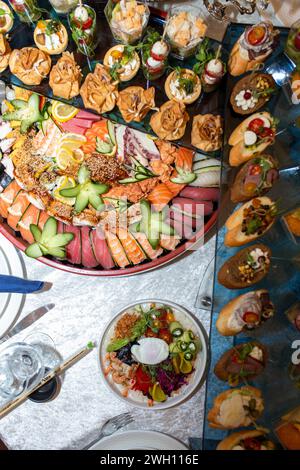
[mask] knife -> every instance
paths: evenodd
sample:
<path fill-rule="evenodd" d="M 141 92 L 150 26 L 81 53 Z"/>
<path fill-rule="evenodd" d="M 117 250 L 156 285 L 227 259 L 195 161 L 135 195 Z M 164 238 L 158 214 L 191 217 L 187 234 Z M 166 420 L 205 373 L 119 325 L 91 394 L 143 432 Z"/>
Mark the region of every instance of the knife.
<path fill-rule="evenodd" d="M 0 344 L 1 344 L 12 337 L 28 327 L 43 316 L 43 315 L 49 311 L 54 308 L 55 304 L 54 303 L 50 303 L 46 305 L 38 308 L 30 313 L 21 320 L 16 326 L 12 328 L 10 332 L 0 339 Z"/>

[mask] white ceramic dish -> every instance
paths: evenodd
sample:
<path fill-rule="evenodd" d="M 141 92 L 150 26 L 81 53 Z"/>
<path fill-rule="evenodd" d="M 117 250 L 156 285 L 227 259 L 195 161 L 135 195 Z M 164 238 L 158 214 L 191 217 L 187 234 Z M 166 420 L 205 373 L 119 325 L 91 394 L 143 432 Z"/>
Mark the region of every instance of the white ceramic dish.
<path fill-rule="evenodd" d="M 188 448 L 180 441 L 166 434 L 154 431 L 144 431 L 141 430 L 137 431 L 128 431 L 114 434 L 103 439 L 90 448 L 89 450 L 187 450 Z"/>
<path fill-rule="evenodd" d="M 25 295 L 21 294 L 0 293 L 0 337 L 4 336 L 16 322 L 22 310 L 25 300 Z M 25 274 L 22 262 L 15 247 L 0 233 L 0 273 L 6 275 L 13 275 L 19 277 L 24 277 Z"/>
<path fill-rule="evenodd" d="M 209 359 L 208 342 L 206 332 L 201 322 L 190 312 L 185 308 L 179 305 L 169 301 L 165 301 L 157 299 L 147 299 L 129 304 L 116 314 L 106 327 L 99 343 L 98 356 L 98 362 L 105 385 L 121 400 L 132 406 L 144 409 L 155 410 L 162 410 L 176 406 L 184 402 L 192 396 L 203 385 L 208 367 Z M 197 355 L 194 365 L 195 370 L 188 384 L 183 386 L 177 395 L 168 398 L 165 402 L 160 403 L 156 403 L 150 408 L 147 403 L 147 397 L 138 398 L 138 393 L 134 392 L 125 397 L 121 394 L 122 388 L 114 383 L 110 376 L 106 376 L 104 372 L 105 366 L 105 360 L 106 348 L 113 335 L 115 324 L 124 313 L 135 306 L 141 304 L 148 304 L 153 303 L 171 307 L 175 313 L 175 318 L 181 322 L 198 336 L 202 344 L 202 350 Z"/>

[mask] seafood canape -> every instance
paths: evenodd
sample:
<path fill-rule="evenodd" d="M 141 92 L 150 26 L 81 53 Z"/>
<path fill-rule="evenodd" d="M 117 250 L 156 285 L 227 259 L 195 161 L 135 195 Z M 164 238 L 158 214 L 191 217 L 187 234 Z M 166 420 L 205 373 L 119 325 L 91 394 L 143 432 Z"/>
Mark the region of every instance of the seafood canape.
<path fill-rule="evenodd" d="M 122 44 L 111 47 L 106 53 L 103 60 L 104 65 L 108 67 L 111 75 L 114 80 L 120 80 L 121 82 L 125 82 L 131 80 L 137 73 L 139 69 L 140 65 L 140 60 L 138 54 L 131 46 L 121 45 Z"/>
<path fill-rule="evenodd" d="M 150 14 L 147 4 L 141 1 L 131 0 L 119 0 L 115 1 L 109 0 L 104 11 L 112 33 L 116 40 L 124 44 L 133 44 L 139 41 L 142 37 L 147 26 Z"/>
<path fill-rule="evenodd" d="M 201 93 L 201 85 L 199 77 L 190 69 L 183 69 L 179 67 L 174 71 L 170 73 L 165 82 L 165 90 L 166 94 L 170 100 L 174 100 L 186 104 L 190 104 L 196 101 L 199 97 Z"/>
<path fill-rule="evenodd" d="M 218 150 L 222 147 L 223 143 L 223 118 L 219 115 L 206 114 L 204 115 L 200 115 L 194 116 L 193 121 L 191 139 L 191 143 L 197 148 L 206 152 L 209 152 Z"/>
<path fill-rule="evenodd" d="M 189 120 L 189 116 L 183 103 L 172 100 L 166 102 L 160 107 L 159 111 L 157 111 L 152 115 L 150 120 L 150 124 L 153 130 L 158 136 L 159 138 L 169 140 L 177 140 L 181 138 L 185 133 L 186 125 Z"/>
<path fill-rule="evenodd" d="M 199 8 L 190 6 L 175 6 L 171 8 L 168 16 L 165 28 L 166 28 L 166 37 L 171 46 L 173 52 L 181 58 L 185 58 L 194 54 L 198 45 L 205 37 L 207 26 L 201 16 L 201 11 Z"/>
<path fill-rule="evenodd" d="M 73 53 L 65 52 L 62 55 L 62 56 L 52 68 L 49 77 L 49 85 L 52 89 L 54 96 L 60 97 L 69 100 L 73 98 L 79 94 L 82 76 L 80 67 L 76 64 Z"/>
<path fill-rule="evenodd" d="M 269 74 L 264 74 L 258 73 L 249 75 L 241 79 L 234 87 L 231 94 L 230 101 L 234 111 L 239 114 L 247 115 L 257 111 L 265 105 L 276 91 L 276 85 L 273 77 Z"/>
<path fill-rule="evenodd" d="M 19 50 L 15 48 L 10 55 L 9 64 L 10 72 L 18 77 L 24 84 L 29 85 L 39 85 L 42 81 L 49 74 L 51 66 L 51 60 L 50 55 L 46 53 L 37 48 L 31 47 L 25 47 Z"/>
<path fill-rule="evenodd" d="M 39 20 L 36 27 L 34 31 L 34 40 L 37 47 L 41 50 L 51 55 L 61 54 L 67 47 L 68 43 L 68 34 L 66 29 L 62 23 L 56 20 L 49 19 L 51 20 Z"/>
<path fill-rule="evenodd" d="M 12 11 L 10 9 L 6 3 L 2 1 L 0 1 L 0 33 L 6 33 L 10 31 L 13 26 L 14 20 Z"/>
<path fill-rule="evenodd" d="M 74 10 L 70 12 L 69 17 L 69 23 L 72 34 L 72 37 L 77 46 L 78 50 L 82 53 L 88 56 L 92 56 L 96 47 L 96 26 L 97 20 L 96 13 L 94 9 L 88 5 L 82 4 L 84 5 L 78 5 Z"/>
<path fill-rule="evenodd" d="M 149 28 L 149 30 L 145 37 L 141 46 L 141 51 L 143 70 L 146 79 L 151 80 L 155 80 L 161 77 L 165 73 L 168 63 L 168 56 L 170 51 L 170 47 L 166 41 L 161 38 L 160 34 L 156 31 Z"/>
<path fill-rule="evenodd" d="M 100 349 L 100 355 L 101 369 L 110 388 L 120 397 L 139 407 L 151 407 L 162 409 L 175 405 L 192 394 L 202 381 L 206 366 L 206 341 L 200 326 L 189 313 L 182 308 L 156 302 L 145 302 L 141 304 L 136 304 L 125 309 L 110 323 L 104 335 Z"/>

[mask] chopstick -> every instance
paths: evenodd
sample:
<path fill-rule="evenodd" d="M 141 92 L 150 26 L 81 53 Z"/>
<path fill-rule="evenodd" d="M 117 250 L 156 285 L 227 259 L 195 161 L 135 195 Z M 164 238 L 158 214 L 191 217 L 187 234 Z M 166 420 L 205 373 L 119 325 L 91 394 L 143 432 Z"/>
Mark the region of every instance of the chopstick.
<path fill-rule="evenodd" d="M 92 351 L 97 344 L 94 342 L 89 342 L 86 346 L 75 353 L 68 358 L 47 374 L 43 378 L 33 389 L 27 390 L 21 395 L 0 408 L 0 419 L 1 419 L 24 402 L 34 392 L 47 383 L 56 376 L 60 375 L 82 359 Z"/>

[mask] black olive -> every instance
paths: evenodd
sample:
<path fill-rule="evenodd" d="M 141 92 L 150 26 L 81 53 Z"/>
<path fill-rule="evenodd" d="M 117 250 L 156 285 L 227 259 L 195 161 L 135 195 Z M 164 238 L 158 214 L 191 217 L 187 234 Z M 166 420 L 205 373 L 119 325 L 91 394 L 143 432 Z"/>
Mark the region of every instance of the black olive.
<path fill-rule="evenodd" d="M 128 365 L 132 365 L 133 364 L 137 362 L 133 359 L 131 352 L 131 347 L 135 344 L 137 344 L 137 342 L 130 342 L 128 344 L 116 351 L 117 357 L 119 360 Z"/>

